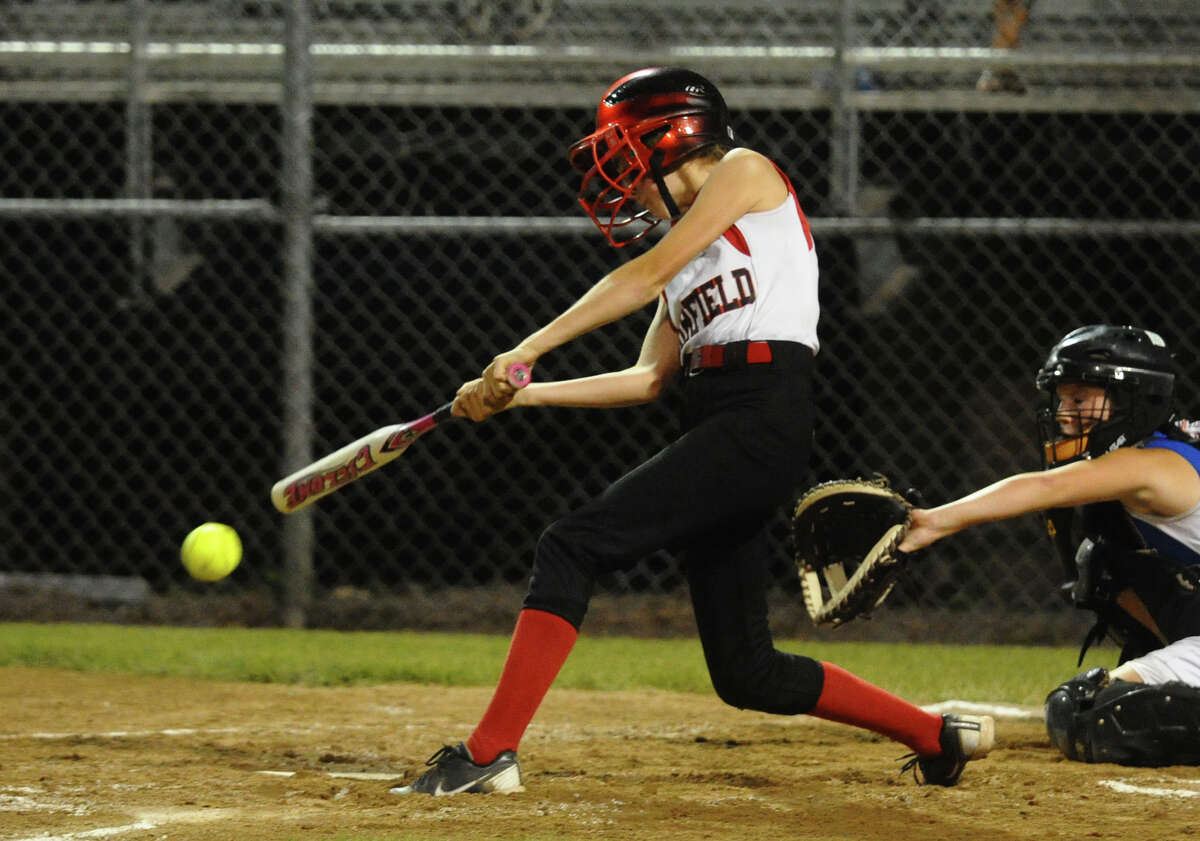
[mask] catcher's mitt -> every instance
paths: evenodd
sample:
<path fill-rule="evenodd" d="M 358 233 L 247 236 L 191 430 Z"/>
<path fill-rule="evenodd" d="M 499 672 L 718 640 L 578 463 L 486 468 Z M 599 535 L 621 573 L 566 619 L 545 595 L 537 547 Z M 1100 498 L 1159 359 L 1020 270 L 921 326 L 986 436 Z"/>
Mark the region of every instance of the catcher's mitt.
<path fill-rule="evenodd" d="M 837 480 L 816 485 L 801 497 L 793 511 L 792 528 L 805 605 L 813 621 L 820 625 L 837 626 L 858 616 L 868 614 L 885 599 L 895 585 L 908 556 L 896 550 L 909 529 L 911 504 L 889 486 L 885 478 L 874 480 Z"/>

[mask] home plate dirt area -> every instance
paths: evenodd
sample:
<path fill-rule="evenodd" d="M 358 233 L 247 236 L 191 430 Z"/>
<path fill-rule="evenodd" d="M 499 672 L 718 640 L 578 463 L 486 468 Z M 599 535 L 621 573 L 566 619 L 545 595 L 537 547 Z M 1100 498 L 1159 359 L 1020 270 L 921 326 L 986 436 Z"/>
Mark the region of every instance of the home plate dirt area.
<path fill-rule="evenodd" d="M 445 742 L 464 740 L 489 699 L 491 690 L 395 685 L 333 689 L 118 676 L 17 668 L 0 670 L 0 841 L 259 839 L 630 839 L 879 839 L 885 841 L 952 839 L 1200 839 L 1200 768 L 1143 769 L 1067 762 L 1049 746 L 1040 720 L 1030 716 L 999 719 L 997 747 L 987 759 L 972 763 L 955 789 L 919 786 L 900 770 L 904 747 L 845 726 L 733 710 L 712 696 L 646 692 L 552 691 L 521 746 L 526 792 L 500 796 L 397 797 L 387 787 L 422 772 L 425 760 Z"/>

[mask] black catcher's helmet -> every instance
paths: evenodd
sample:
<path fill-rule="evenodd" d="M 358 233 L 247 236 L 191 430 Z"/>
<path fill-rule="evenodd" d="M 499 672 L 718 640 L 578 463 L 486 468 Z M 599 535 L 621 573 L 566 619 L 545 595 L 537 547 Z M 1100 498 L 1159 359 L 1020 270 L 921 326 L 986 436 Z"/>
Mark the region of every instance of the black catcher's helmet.
<path fill-rule="evenodd" d="M 1093 325 L 1078 328 L 1065 336 L 1051 351 L 1036 377 L 1037 388 L 1042 392 L 1043 401 L 1038 413 L 1044 466 L 1049 468 L 1077 460 L 1095 457 L 1119 447 L 1137 445 L 1171 418 L 1175 375 L 1173 361 L 1164 340 L 1154 332 L 1130 326 Z M 1061 422 L 1072 414 L 1064 407 L 1060 407 L 1056 389 L 1060 383 L 1080 383 L 1104 387 L 1106 395 L 1102 418 L 1088 428 L 1086 424 L 1078 423 L 1078 434 L 1064 434 Z"/>
<path fill-rule="evenodd" d="M 647 210 L 624 216 L 620 213 L 639 182 L 648 174 L 654 179 L 672 216 L 679 215 L 662 176 L 702 150 L 718 144 L 731 145 L 735 143 L 725 102 L 714 84 L 700 74 L 681 68 L 645 68 L 618 79 L 604 95 L 598 107 L 595 131 L 572 145 L 568 153 L 572 166 L 583 174 L 579 200 L 585 210 L 613 245 L 618 247 L 643 237 L 659 220 L 649 219 Z M 639 221 L 647 225 L 635 235 L 617 241 L 612 231 Z"/>

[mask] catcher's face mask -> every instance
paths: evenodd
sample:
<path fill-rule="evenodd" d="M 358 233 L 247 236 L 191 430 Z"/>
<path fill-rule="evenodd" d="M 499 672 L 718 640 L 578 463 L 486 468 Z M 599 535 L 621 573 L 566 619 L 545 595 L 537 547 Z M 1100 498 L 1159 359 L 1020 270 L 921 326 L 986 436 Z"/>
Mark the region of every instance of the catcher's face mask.
<path fill-rule="evenodd" d="M 1097 385 L 1082 383 L 1064 382 L 1057 384 L 1049 397 L 1049 404 L 1040 411 L 1038 416 L 1044 468 L 1051 468 L 1089 457 L 1089 439 L 1094 428 L 1114 418 L 1114 404 L 1107 389 Z"/>
<path fill-rule="evenodd" d="M 1055 467 L 1077 459 L 1097 457 L 1119 447 L 1136 446 L 1171 418 L 1175 365 L 1161 335 L 1131 326 L 1092 325 L 1074 329 L 1053 348 L 1034 381 L 1044 398 L 1037 414 L 1044 467 Z"/>

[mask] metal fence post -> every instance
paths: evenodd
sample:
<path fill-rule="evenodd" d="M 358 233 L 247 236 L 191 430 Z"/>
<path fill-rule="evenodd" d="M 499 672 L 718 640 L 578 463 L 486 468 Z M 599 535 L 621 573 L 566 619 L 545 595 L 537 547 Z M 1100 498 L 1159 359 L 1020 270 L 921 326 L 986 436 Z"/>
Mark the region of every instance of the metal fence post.
<path fill-rule="evenodd" d="M 856 109 L 850 102 L 850 96 L 855 87 L 855 66 L 849 59 L 849 52 L 855 48 L 855 0 L 842 0 L 841 11 L 836 30 L 836 41 L 834 46 L 833 89 L 830 130 L 830 200 L 837 213 L 849 216 L 856 216 L 858 118 Z"/>
<path fill-rule="evenodd" d="M 147 0 L 128 0 L 129 26 L 129 57 L 126 81 L 126 106 L 125 110 L 126 152 L 125 195 L 131 199 L 150 199 L 152 194 L 153 158 L 150 107 L 145 98 L 145 87 L 147 79 L 147 46 L 149 29 Z M 135 303 L 143 301 L 147 293 L 146 247 L 147 218 L 133 215 L 129 221 L 130 243 L 130 300 Z"/>
<path fill-rule="evenodd" d="M 292 0 L 286 7 L 285 60 L 282 105 L 283 144 L 282 187 L 284 238 L 284 295 L 282 375 L 283 379 L 284 461 L 280 476 L 312 461 L 313 412 L 313 273 L 312 258 L 313 172 L 312 165 L 313 75 L 311 50 L 312 32 L 311 10 L 308 0 Z M 289 627 L 303 627 L 312 597 L 314 534 L 311 512 L 304 511 L 288 517 L 283 526 L 283 561 L 284 569 L 283 622 Z"/>

